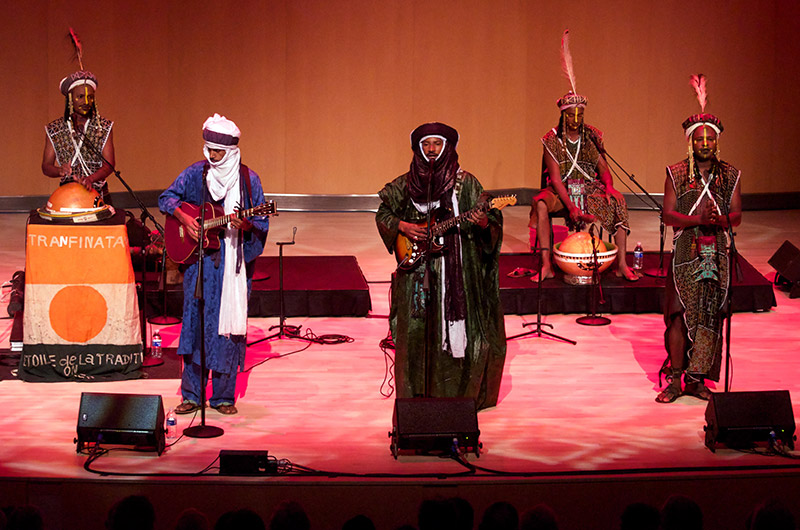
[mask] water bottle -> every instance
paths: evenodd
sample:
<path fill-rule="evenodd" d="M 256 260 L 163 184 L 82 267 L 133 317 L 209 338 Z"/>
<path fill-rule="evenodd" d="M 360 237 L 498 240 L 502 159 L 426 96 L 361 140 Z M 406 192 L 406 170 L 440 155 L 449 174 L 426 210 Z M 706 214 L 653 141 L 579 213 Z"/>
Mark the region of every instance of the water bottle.
<path fill-rule="evenodd" d="M 162 356 L 162 340 L 159 331 L 155 330 L 152 335 L 150 355 L 151 357 L 160 359 Z"/>
<path fill-rule="evenodd" d="M 177 419 L 174 412 L 174 409 L 170 409 L 167 415 L 166 420 L 166 438 L 170 440 L 176 440 L 178 432 L 177 425 Z"/>
<path fill-rule="evenodd" d="M 641 270 L 643 266 L 644 257 L 644 253 L 643 248 L 641 242 L 637 242 L 633 252 L 634 257 L 633 258 L 633 262 L 632 269 L 637 270 Z"/>

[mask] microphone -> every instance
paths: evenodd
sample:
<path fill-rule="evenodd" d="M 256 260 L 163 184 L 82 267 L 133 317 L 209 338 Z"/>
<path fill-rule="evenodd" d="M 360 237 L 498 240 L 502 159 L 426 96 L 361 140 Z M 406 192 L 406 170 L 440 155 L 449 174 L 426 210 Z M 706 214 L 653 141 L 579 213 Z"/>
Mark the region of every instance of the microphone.
<path fill-rule="evenodd" d="M 295 243 L 295 238 L 297 230 L 297 226 L 293 227 L 293 233 L 292 240 L 290 241 L 281 241 L 275 243 L 280 247 L 284 246 L 285 245 L 294 245 Z"/>
<path fill-rule="evenodd" d="M 594 131 L 590 130 L 590 138 L 601 155 L 605 155 L 606 151 L 602 143 L 599 139 L 597 135 Z"/>

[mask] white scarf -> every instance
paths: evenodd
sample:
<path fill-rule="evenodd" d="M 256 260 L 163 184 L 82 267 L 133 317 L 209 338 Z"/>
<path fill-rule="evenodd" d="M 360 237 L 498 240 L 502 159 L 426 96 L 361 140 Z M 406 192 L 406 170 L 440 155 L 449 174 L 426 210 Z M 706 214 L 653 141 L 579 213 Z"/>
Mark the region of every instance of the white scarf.
<path fill-rule="evenodd" d="M 239 230 L 226 225 L 224 235 L 225 255 L 219 319 L 218 333 L 223 336 L 238 335 L 246 335 L 247 323 L 247 286 L 245 266 L 236 271 Z M 207 185 L 212 198 L 216 201 L 224 198 L 223 207 L 225 215 L 233 213 L 237 207 L 241 207 L 240 178 L 239 170 L 241 157 L 239 148 L 206 142 L 204 148 L 204 154 L 210 166 L 207 177 Z M 208 148 L 217 149 L 226 149 L 226 154 L 220 162 L 211 162 L 209 155 Z"/>
<path fill-rule="evenodd" d="M 450 321 L 442 317 L 442 348 L 445 352 L 449 350 L 454 358 L 464 358 L 467 344 L 466 327 L 465 320 Z M 435 256 L 441 265 L 440 283 L 439 287 L 441 292 L 440 303 L 440 310 L 442 315 L 445 315 L 445 296 L 446 288 L 445 279 L 447 271 L 445 261 L 441 256 Z M 439 207 L 440 201 L 434 201 L 430 204 L 426 203 L 418 203 L 412 199 L 412 203 L 420 213 L 426 214 L 429 209 L 435 209 Z M 453 212 L 455 217 L 459 215 L 458 200 L 454 187 L 452 193 Z M 463 254 L 460 254 L 459 259 L 463 259 Z M 435 259 L 432 255 L 428 259 Z"/>

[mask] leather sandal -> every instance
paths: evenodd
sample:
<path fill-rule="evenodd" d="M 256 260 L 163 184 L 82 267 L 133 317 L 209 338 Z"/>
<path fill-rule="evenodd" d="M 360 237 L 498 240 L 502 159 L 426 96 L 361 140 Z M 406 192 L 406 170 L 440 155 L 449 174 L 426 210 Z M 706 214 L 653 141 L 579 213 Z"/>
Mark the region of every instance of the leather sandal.
<path fill-rule="evenodd" d="M 233 415 L 238 413 L 238 409 L 232 404 L 222 404 L 213 408 L 223 415 Z"/>
<path fill-rule="evenodd" d="M 704 401 L 708 401 L 710 398 L 712 393 L 709 388 L 702 383 L 694 383 L 686 386 L 684 394 L 692 396 Z"/>
<path fill-rule="evenodd" d="M 676 388 L 669 384 L 664 390 L 659 393 L 655 399 L 656 402 L 661 403 L 671 403 L 678 399 L 677 398 L 681 396 L 681 392 L 679 388 Z"/>
<path fill-rule="evenodd" d="M 200 405 L 189 401 L 185 401 L 180 404 L 173 409 L 176 414 L 189 414 L 196 411 L 200 409 Z"/>
<path fill-rule="evenodd" d="M 515 278 L 525 277 L 534 275 L 532 270 L 520 267 L 516 267 L 514 270 L 507 274 L 508 277 Z"/>

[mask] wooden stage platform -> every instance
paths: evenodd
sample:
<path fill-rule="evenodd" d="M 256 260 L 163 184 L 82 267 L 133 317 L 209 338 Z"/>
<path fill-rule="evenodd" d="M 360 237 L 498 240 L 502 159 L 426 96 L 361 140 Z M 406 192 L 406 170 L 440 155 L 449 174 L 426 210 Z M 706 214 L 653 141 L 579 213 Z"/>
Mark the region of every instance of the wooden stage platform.
<path fill-rule="evenodd" d="M 478 520 L 490 503 L 504 499 L 522 511 L 544 501 L 557 512 L 563 529 L 617 529 L 622 509 L 631 502 L 647 502 L 659 507 L 673 492 L 690 495 L 703 507 L 707 530 L 743 528 L 746 514 L 763 499 L 775 496 L 796 510 L 800 503 L 800 468 L 796 460 L 741 452 L 722 447 L 713 453 L 704 445 L 706 403 L 686 396 L 667 406 L 654 402 L 658 389 L 657 371 L 664 358 L 662 316 L 655 312 L 610 314 L 611 324 L 603 327 L 578 326 L 575 314 L 552 313 L 544 317 L 555 333 L 576 340 L 578 345 L 533 336 L 509 341 L 499 405 L 477 414 L 483 449 L 479 458 L 467 454 L 468 466 L 434 456 L 391 456 L 389 444 L 394 398 L 386 378 L 392 360 L 378 346 L 388 331 L 388 280 L 395 262 L 380 244 L 372 214 L 282 214 L 272 223 L 270 241 L 281 241 L 299 226 L 296 256 L 332 256 L 344 247 L 355 256 L 367 282 L 372 308 L 366 317 L 293 317 L 290 322 L 318 335 L 336 333 L 351 336 L 353 342 L 331 345 L 309 344 L 295 339 L 264 341 L 248 349 L 245 371 L 239 374 L 237 387 L 239 415 L 225 416 L 209 410 L 205 421 L 226 431 L 214 439 L 181 438 L 161 455 L 112 450 L 86 469 L 87 456 L 77 454 L 74 442 L 81 392 L 106 392 L 162 396 L 166 409 L 179 403 L 179 379 L 158 377 L 109 383 L 27 383 L 11 379 L 0 381 L 0 429 L 3 451 L 0 461 L 0 499 L 3 505 L 35 503 L 44 511 L 48 530 L 101 528 L 106 511 L 123 495 L 145 493 L 155 504 L 158 530 L 172 528 L 178 513 L 189 506 L 199 508 L 214 520 L 227 510 L 249 506 L 266 518 L 281 500 L 298 500 L 308 512 L 314 529 L 335 529 L 358 512 L 371 516 L 378 528 L 390 530 L 414 522 L 421 499 L 460 496 L 472 502 Z M 733 391 L 789 390 L 795 411 L 800 403 L 800 299 L 790 299 L 784 291 L 773 291 L 777 305 L 764 311 L 734 313 L 732 329 Z M 785 239 L 800 242 L 800 211 L 784 212 L 746 212 L 737 243 L 756 271 L 770 280 L 774 273 L 766 262 Z M 216 460 L 221 450 L 261 450 L 299 471 L 287 475 L 250 477 L 220 476 Z M 7 278 L 24 263 L 24 216 L 1 215 L 10 244 L 0 249 L 0 277 Z M 504 255 L 527 252 L 527 208 L 505 208 Z M 637 237 L 649 249 L 657 248 L 659 219 L 642 212 L 630 212 Z M 276 317 L 256 317 L 249 320 L 248 340 L 269 336 Z M 509 313 L 504 320 L 508 336 L 519 333 L 535 316 Z M 165 347 L 176 347 L 181 325 L 160 327 Z M 12 321 L 0 320 L 0 347 L 6 347 Z M 181 430 L 200 418 L 178 417 Z M 276 258 L 277 246 L 269 244 L 264 256 Z"/>

